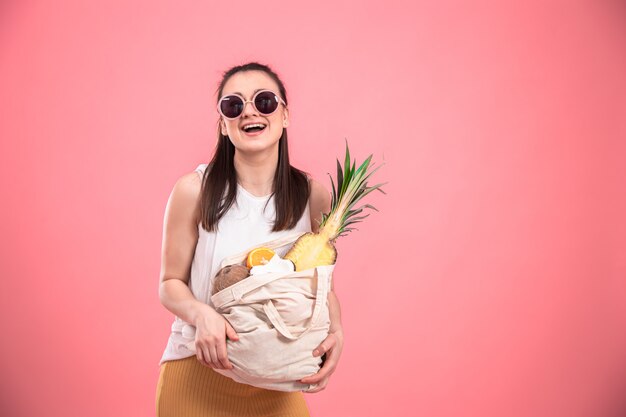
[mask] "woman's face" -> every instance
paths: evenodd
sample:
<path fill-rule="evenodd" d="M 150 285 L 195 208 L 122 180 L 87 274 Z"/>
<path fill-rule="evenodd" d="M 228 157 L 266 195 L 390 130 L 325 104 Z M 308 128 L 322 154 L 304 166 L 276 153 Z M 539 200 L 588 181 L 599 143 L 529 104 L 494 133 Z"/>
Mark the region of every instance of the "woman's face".
<path fill-rule="evenodd" d="M 239 152 L 254 152 L 269 149 L 277 145 L 284 128 L 288 126 L 288 109 L 280 103 L 276 111 L 269 115 L 264 115 L 258 112 L 251 102 L 247 102 L 244 107 L 243 113 L 237 118 L 231 121 L 220 116 L 220 127 L 222 135 L 227 136 Z M 277 84 L 264 71 L 242 71 L 231 76 L 224 86 L 221 98 L 230 94 L 237 93 L 247 100 L 251 100 L 256 91 L 262 89 L 268 89 L 280 96 Z M 247 133 L 243 130 L 244 126 L 251 123 L 261 123 L 267 126 L 259 133 Z"/>

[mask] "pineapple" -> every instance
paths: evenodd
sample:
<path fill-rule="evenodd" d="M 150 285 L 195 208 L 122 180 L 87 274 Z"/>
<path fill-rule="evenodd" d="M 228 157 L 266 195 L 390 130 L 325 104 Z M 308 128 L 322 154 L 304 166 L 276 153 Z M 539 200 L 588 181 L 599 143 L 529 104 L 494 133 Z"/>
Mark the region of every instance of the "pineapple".
<path fill-rule="evenodd" d="M 356 160 L 350 167 L 350 154 L 346 139 L 346 149 L 345 160 L 343 170 L 337 158 L 337 188 L 329 173 L 332 189 L 331 209 L 329 213 L 323 213 L 318 233 L 308 232 L 299 237 L 284 257 L 294 263 L 296 271 L 309 269 L 318 266 L 335 264 L 337 253 L 334 242 L 337 237 L 342 236 L 356 228 L 347 227 L 361 221 L 370 215 L 358 216 L 366 207 L 378 211 L 375 207 L 369 204 L 365 204 L 357 208 L 352 209 L 361 199 L 372 191 L 377 190 L 386 194 L 380 187 L 387 183 L 383 183 L 368 187 L 366 181 L 380 166 L 368 172 L 372 154 L 355 170 Z"/>

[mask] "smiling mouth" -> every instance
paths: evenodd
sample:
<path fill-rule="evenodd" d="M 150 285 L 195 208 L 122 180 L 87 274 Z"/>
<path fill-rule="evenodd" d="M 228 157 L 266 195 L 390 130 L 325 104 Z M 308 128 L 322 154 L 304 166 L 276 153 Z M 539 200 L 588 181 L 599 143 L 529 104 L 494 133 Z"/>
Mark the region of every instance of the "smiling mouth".
<path fill-rule="evenodd" d="M 257 133 L 264 131 L 267 127 L 267 126 L 262 127 L 260 126 L 253 126 L 253 127 L 241 129 L 244 133 L 248 134 Z"/>

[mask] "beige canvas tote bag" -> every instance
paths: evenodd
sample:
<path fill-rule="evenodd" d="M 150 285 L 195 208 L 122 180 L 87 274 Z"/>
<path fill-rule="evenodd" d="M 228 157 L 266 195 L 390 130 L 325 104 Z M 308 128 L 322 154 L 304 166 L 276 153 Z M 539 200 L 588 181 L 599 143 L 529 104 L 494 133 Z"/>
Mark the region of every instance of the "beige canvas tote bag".
<path fill-rule="evenodd" d="M 335 265 L 328 265 L 295 272 L 281 272 L 252 275 L 210 297 L 215 309 L 227 319 L 240 337 L 237 341 L 227 340 L 227 355 L 234 369 L 214 369 L 238 382 L 268 389 L 283 391 L 308 391 L 314 389 L 318 384 L 303 384 L 298 380 L 319 371 L 322 359 L 312 355 L 312 351 L 328 336 L 330 321 L 327 298 Z M 303 233 L 299 232 L 256 245 L 275 249 L 295 242 Z M 251 249 L 228 257 L 220 263 L 220 268 L 230 265 L 243 263 Z M 187 348 L 195 352 L 195 341 L 187 344 Z"/>

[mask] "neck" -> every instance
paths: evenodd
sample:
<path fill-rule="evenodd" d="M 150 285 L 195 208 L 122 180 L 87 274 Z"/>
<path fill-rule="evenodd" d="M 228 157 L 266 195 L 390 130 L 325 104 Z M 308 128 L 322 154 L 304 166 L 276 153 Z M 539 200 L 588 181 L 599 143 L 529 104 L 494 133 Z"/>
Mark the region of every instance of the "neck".
<path fill-rule="evenodd" d="M 233 161 L 237 177 L 237 181 L 249 192 L 257 196 L 265 196 L 271 194 L 273 187 L 273 182 L 278 160 L 277 146 L 275 149 L 270 149 L 266 151 L 253 154 L 243 153 L 236 150 Z"/>

